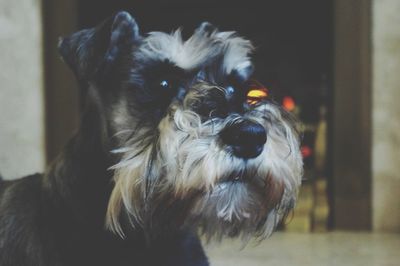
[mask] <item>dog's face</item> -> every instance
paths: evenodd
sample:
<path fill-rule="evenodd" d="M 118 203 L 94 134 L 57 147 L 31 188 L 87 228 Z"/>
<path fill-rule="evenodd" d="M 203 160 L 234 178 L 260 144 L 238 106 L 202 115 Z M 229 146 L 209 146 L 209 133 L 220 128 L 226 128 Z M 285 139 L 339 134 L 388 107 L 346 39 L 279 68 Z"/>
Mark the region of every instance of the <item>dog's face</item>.
<path fill-rule="evenodd" d="M 294 207 L 301 180 L 302 166 L 296 122 L 289 114 L 271 100 L 263 88 L 257 88 L 255 98 L 251 94 L 254 89 L 251 79 L 253 68 L 250 56 L 253 49 L 251 43 L 233 32 L 220 32 L 208 23 L 203 23 L 188 40 L 183 40 L 179 30 L 171 34 L 154 32 L 144 36 L 139 35 L 137 24 L 127 13 L 120 13 L 96 28 L 76 33 L 59 44 L 64 59 L 72 68 L 80 80 L 88 84 L 89 101 L 95 101 L 104 123 L 105 145 L 116 154 L 119 162 L 113 166 L 115 186 L 110 199 L 107 220 L 109 227 L 122 235 L 121 219 L 128 219 L 133 226 L 140 226 L 146 230 L 152 225 L 162 223 L 177 226 L 198 226 L 207 237 L 240 236 L 247 238 L 252 236 L 267 237 L 286 213 Z"/>

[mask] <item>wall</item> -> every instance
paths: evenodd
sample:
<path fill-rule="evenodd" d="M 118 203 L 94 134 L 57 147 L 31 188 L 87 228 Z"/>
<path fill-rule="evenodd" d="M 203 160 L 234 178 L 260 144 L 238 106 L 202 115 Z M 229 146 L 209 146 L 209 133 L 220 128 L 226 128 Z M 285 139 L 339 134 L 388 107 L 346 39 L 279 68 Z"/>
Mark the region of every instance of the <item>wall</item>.
<path fill-rule="evenodd" d="M 372 130 L 372 142 L 373 206 L 373 229 L 380 231 L 400 231 L 400 103 L 400 1 L 396 0 L 373 0 L 373 24 L 372 28 L 373 36 L 372 40 L 373 48 L 373 98 L 372 103 L 373 107 L 372 118 L 373 125 Z"/>
<path fill-rule="evenodd" d="M 44 79 L 42 53 L 42 33 L 41 0 L 36 0 L 0 0 L 0 110 L 0 173 L 5 178 L 13 178 L 43 170 L 45 165 L 44 118 Z"/>

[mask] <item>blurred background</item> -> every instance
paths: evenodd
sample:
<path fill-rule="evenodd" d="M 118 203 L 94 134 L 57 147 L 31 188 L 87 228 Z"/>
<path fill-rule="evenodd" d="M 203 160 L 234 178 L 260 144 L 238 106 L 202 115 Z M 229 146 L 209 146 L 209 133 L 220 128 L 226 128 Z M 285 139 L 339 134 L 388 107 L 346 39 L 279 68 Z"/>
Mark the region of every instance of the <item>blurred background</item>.
<path fill-rule="evenodd" d="M 240 258 L 227 244 L 211 250 L 214 265 L 264 265 L 269 259 L 281 265 L 318 265 L 397 265 L 400 260 L 397 250 L 400 245 L 400 106 L 400 0 L 262 0 L 233 1 L 225 0 L 145 0 L 0 0 L 0 173 L 6 180 L 37 172 L 43 172 L 46 166 L 59 152 L 77 127 L 81 98 L 73 75 L 61 61 L 56 48 L 59 36 L 68 35 L 77 30 L 95 25 L 119 10 L 127 10 L 136 18 L 143 34 L 150 31 L 171 31 L 183 26 L 184 35 L 189 36 L 202 21 L 209 21 L 223 30 L 234 30 L 253 41 L 257 49 L 255 55 L 256 77 L 270 89 L 274 98 L 288 110 L 299 116 L 305 128 L 302 149 L 305 165 L 304 184 L 293 217 L 279 227 L 281 232 L 266 244 L 243 252 Z M 287 254 L 290 245 L 295 246 L 299 251 Z M 353 257 L 359 257 L 357 261 L 352 261 Z"/>

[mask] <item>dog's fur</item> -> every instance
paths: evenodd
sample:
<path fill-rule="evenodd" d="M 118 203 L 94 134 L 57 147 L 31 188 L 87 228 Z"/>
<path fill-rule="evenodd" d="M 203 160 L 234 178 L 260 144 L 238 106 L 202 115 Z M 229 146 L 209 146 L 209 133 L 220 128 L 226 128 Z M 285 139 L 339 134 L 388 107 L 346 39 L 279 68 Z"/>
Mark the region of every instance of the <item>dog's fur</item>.
<path fill-rule="evenodd" d="M 232 32 L 220 32 L 209 23 L 203 23 L 187 41 L 183 40 L 179 30 L 171 34 L 153 32 L 144 37 L 140 35 L 136 21 L 126 12 L 121 12 L 95 28 L 83 30 L 61 40 L 59 46 L 61 56 L 74 72 L 86 96 L 80 129 L 44 175 L 37 174 L 14 181 L 0 181 L 0 265 L 38 265 L 42 266 L 91 265 L 209 265 L 196 233 L 203 233 L 207 238 L 240 237 L 245 241 L 253 237 L 264 238 L 270 235 L 280 220 L 294 207 L 301 178 L 302 167 L 296 122 L 289 114 L 267 97 L 254 105 L 246 102 L 247 84 L 253 72 L 250 56 L 253 50 L 251 43 Z M 234 129 L 239 125 L 246 128 L 251 137 L 245 141 L 252 142 L 256 130 L 262 141 L 256 145 L 258 154 L 236 156 L 237 147 L 228 142 L 246 136 Z"/>

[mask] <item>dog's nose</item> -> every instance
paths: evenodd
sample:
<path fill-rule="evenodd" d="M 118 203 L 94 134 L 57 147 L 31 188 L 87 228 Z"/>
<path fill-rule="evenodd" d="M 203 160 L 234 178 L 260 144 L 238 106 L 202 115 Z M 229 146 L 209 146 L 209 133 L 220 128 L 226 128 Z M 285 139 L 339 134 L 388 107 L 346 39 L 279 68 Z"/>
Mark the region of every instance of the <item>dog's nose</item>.
<path fill-rule="evenodd" d="M 267 135 L 265 130 L 263 126 L 258 123 L 246 120 L 239 123 L 235 123 L 227 126 L 221 131 L 220 136 L 225 145 L 229 145 L 232 149 L 233 154 L 238 157 L 247 159 L 254 158 L 258 156 L 262 153 L 264 145 L 267 139 Z"/>

